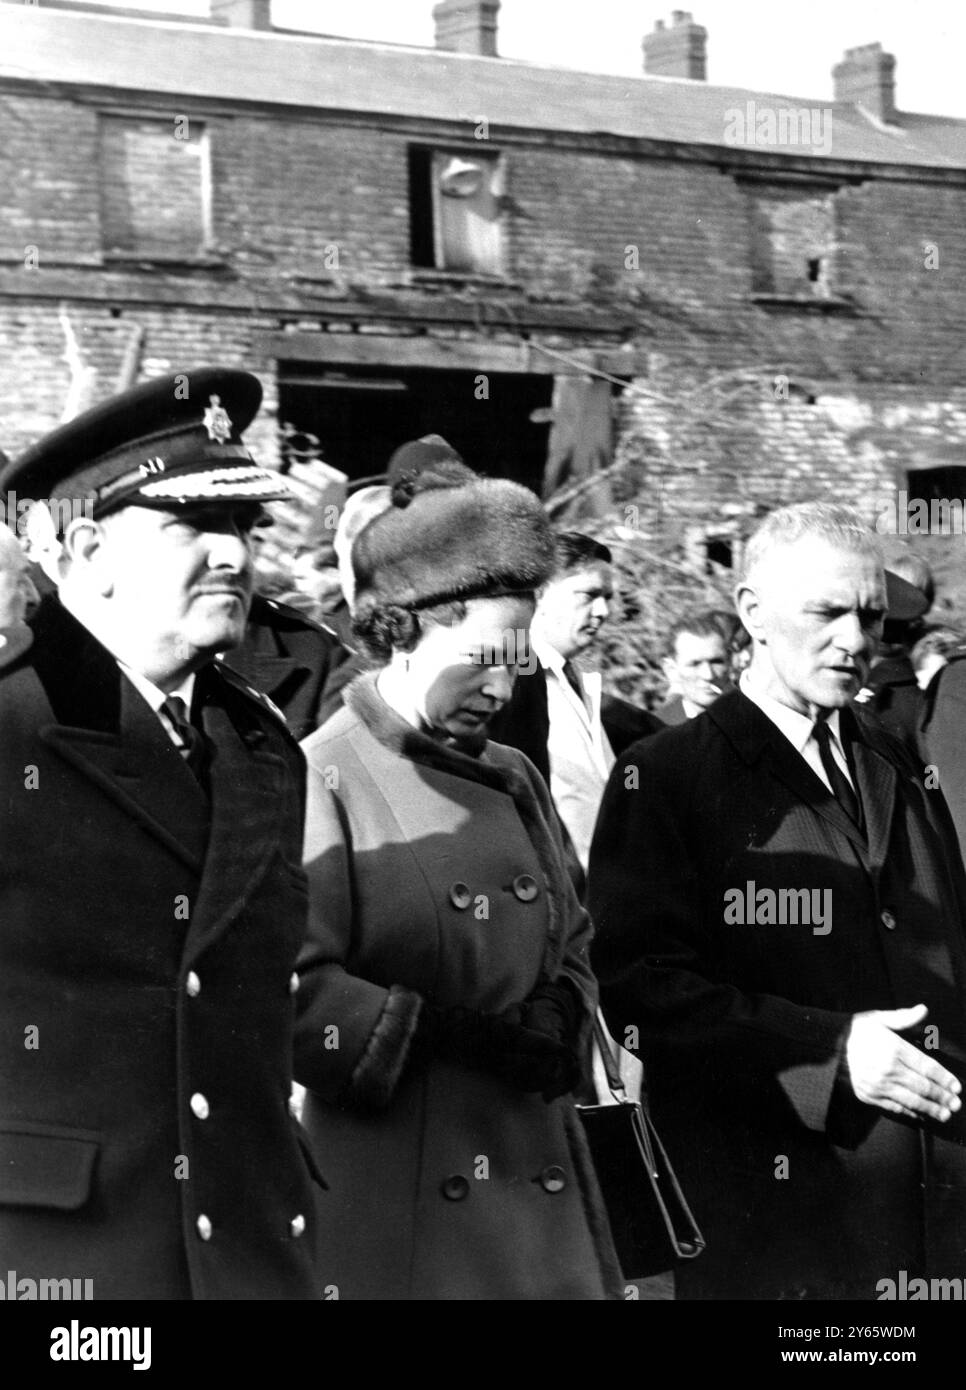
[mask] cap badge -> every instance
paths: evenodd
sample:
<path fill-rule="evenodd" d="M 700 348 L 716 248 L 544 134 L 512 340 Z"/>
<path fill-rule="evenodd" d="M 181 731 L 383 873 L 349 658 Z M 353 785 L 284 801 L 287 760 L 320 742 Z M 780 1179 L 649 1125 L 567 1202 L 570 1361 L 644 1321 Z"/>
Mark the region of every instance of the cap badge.
<path fill-rule="evenodd" d="M 150 476 L 165 470 L 165 460 L 159 456 L 147 460 L 139 466 L 139 471 L 142 476 Z"/>
<path fill-rule="evenodd" d="M 231 439 L 232 423 L 226 411 L 221 405 L 220 396 L 216 395 L 209 396 L 210 404 L 206 410 L 203 419 L 203 424 L 207 431 L 210 439 L 223 444 Z"/>

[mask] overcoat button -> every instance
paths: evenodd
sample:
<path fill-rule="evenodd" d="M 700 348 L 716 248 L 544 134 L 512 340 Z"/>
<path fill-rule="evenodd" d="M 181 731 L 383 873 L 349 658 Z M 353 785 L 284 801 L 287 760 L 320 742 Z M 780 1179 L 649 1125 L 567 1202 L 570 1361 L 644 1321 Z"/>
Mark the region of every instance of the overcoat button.
<path fill-rule="evenodd" d="M 527 874 L 521 874 L 514 879 L 512 887 L 513 892 L 518 899 L 523 902 L 532 902 L 538 895 L 538 887 L 535 879 Z"/>
<path fill-rule="evenodd" d="M 293 995 L 297 992 L 300 986 L 300 979 L 297 972 L 293 972 L 289 981 L 289 992 Z"/>
<path fill-rule="evenodd" d="M 469 1181 L 461 1175 L 452 1175 L 442 1183 L 441 1190 L 444 1197 L 451 1201 L 460 1201 L 466 1198 L 469 1192 Z"/>
<path fill-rule="evenodd" d="M 201 1093 L 194 1093 L 191 1097 L 189 1103 L 191 1109 L 193 1113 L 198 1119 L 203 1120 L 208 1118 L 210 1111 L 209 1104 L 205 1096 Z"/>
<path fill-rule="evenodd" d="M 456 882 L 450 887 L 449 896 L 452 904 L 459 910 L 464 910 L 469 907 L 472 900 L 472 896 L 469 888 L 464 882 Z"/>
<path fill-rule="evenodd" d="M 209 1218 L 204 1214 L 200 1214 L 197 1218 L 196 1223 L 196 1227 L 199 1237 L 204 1241 L 210 1241 L 212 1234 L 212 1224 Z"/>
<path fill-rule="evenodd" d="M 303 1214 L 298 1214 L 290 1221 L 289 1225 L 290 1235 L 294 1238 L 299 1238 L 304 1232 L 306 1228 L 306 1220 Z"/>
<path fill-rule="evenodd" d="M 201 990 L 201 984 L 199 976 L 193 971 L 190 971 L 186 978 L 185 986 L 187 994 L 192 998 L 197 997 Z"/>
<path fill-rule="evenodd" d="M 888 909 L 884 909 L 881 914 L 881 921 L 883 926 L 888 930 L 894 930 L 897 924 L 894 914 Z"/>
<path fill-rule="evenodd" d="M 543 1170 L 540 1176 L 540 1182 L 545 1191 L 552 1194 L 558 1193 L 565 1188 L 567 1181 L 565 1172 L 560 1166 L 550 1165 Z"/>

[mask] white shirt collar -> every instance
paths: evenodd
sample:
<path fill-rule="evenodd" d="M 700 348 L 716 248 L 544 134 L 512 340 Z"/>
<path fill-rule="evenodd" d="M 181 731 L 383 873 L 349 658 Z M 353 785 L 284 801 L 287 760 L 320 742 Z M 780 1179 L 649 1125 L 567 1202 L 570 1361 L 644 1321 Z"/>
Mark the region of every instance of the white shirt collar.
<path fill-rule="evenodd" d="M 187 709 L 190 713 L 196 676 L 192 673 L 175 689 L 167 694 L 141 673 L 134 670 L 118 659 L 118 666 L 131 682 L 156 714 L 160 713 L 162 707 L 170 695 L 181 697 Z"/>
<path fill-rule="evenodd" d="M 562 678 L 566 659 L 557 649 L 537 635 L 531 632 L 531 648 L 542 666 Z"/>
<path fill-rule="evenodd" d="M 741 674 L 739 685 L 742 693 L 756 705 L 780 731 L 799 753 L 803 753 L 812 736 L 814 722 L 811 718 L 796 711 L 776 700 L 756 686 L 752 669 L 748 668 Z M 840 717 L 839 709 L 835 709 L 828 716 L 826 722 L 837 743 L 841 744 L 839 721 Z"/>

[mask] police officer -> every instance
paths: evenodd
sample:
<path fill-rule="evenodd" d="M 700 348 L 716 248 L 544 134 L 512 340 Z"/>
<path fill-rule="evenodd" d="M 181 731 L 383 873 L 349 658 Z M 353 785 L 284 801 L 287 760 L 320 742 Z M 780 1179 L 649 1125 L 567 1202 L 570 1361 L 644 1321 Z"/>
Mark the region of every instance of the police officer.
<path fill-rule="evenodd" d="M 320 1297 L 311 1247 L 320 1183 L 289 1106 L 296 956 L 305 928 L 305 892 L 301 856 L 303 760 L 278 716 L 215 656 L 241 641 L 253 589 L 251 534 L 267 501 L 285 495 L 284 479 L 255 463 L 240 437 L 261 404 L 261 385 L 248 373 L 207 368 L 141 385 L 55 430 L 0 473 L 0 487 L 46 502 L 45 568 L 58 584 L 32 617 L 33 644 L 0 672 L 0 1248 L 17 1277 L 90 1278 L 95 1298 L 223 1299 Z"/>

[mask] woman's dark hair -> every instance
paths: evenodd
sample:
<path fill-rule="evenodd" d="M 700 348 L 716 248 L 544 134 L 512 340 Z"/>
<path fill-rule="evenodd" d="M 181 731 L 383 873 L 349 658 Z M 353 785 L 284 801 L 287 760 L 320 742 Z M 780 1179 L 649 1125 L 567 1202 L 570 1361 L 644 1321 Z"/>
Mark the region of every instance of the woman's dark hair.
<path fill-rule="evenodd" d="M 388 663 L 394 651 L 411 652 L 415 649 L 427 626 L 452 626 L 466 618 L 470 600 L 453 600 L 416 610 L 396 605 L 387 604 L 356 616 L 352 624 L 353 631 L 363 643 L 369 656 L 377 662 Z M 536 602 L 536 596 L 531 590 L 512 594 L 514 598 Z M 483 593 L 476 598 L 502 597 Z"/>
<path fill-rule="evenodd" d="M 412 652 L 417 645 L 426 625 L 452 625 L 466 617 L 467 602 L 457 600 L 417 610 L 387 603 L 355 617 L 352 624 L 353 631 L 364 644 L 369 655 L 377 661 L 386 662 L 391 658 L 393 651 Z"/>

